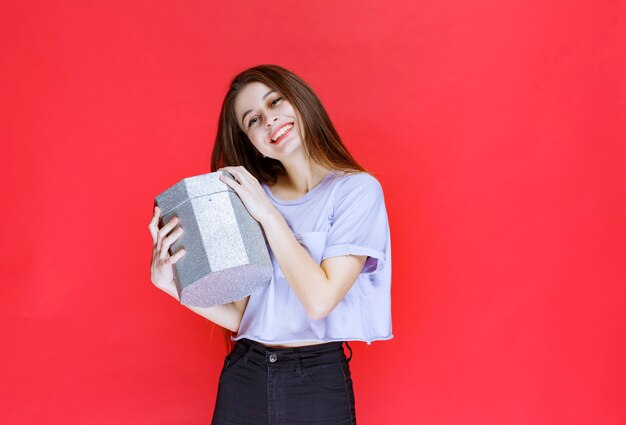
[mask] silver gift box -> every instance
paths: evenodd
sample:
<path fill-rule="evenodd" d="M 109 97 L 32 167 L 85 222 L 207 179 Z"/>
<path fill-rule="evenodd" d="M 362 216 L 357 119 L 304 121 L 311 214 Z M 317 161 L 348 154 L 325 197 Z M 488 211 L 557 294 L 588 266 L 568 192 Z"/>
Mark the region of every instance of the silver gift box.
<path fill-rule="evenodd" d="M 260 225 L 249 213 L 237 194 L 227 185 L 219 180 L 219 175 L 224 174 L 230 177 L 230 173 L 220 171 L 184 179 L 156 197 L 156 202 L 161 211 L 162 225 L 177 216 L 183 231 L 181 237 L 169 248 L 173 254 L 183 247 L 186 253 L 174 266 L 175 281 L 181 303 L 185 305 L 199 307 L 209 307 L 242 299 L 259 287 L 269 283 L 273 273 L 273 269 L 267 246 Z"/>

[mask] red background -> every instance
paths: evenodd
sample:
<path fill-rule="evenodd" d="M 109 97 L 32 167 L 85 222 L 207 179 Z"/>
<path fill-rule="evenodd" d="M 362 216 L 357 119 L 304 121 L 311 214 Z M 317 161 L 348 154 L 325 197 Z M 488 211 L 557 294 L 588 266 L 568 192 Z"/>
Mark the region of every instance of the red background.
<path fill-rule="evenodd" d="M 321 98 L 350 150 L 383 184 L 392 228 L 394 340 L 372 344 L 354 343 L 353 369 L 359 424 L 626 424 L 626 242 L 625 5 L 624 1 L 366 1 L 266 2 L 152 1 L 4 1 L 0 13 L 3 249 L 2 270 L 0 423 L 9 424 L 208 424 L 225 351 L 220 329 L 154 288 L 148 279 L 151 244 L 148 227 L 154 195 L 184 177 L 207 172 L 221 101 L 232 76 L 258 63 L 277 63 L 293 70 L 309 82 Z"/>

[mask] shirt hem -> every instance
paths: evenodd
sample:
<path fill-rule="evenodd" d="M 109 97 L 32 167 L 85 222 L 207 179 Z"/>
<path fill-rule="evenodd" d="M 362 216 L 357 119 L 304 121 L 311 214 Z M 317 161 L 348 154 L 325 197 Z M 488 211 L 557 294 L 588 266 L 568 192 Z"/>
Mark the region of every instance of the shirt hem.
<path fill-rule="evenodd" d="M 393 339 L 395 335 L 391 334 L 384 336 L 368 339 L 357 337 L 343 337 L 319 339 L 294 339 L 290 340 L 286 339 L 277 339 L 271 340 L 251 335 L 243 334 L 233 337 L 232 335 L 230 338 L 233 342 L 243 338 L 246 338 L 257 342 L 271 344 L 279 344 L 307 342 L 316 342 L 321 343 L 343 341 L 357 341 L 364 342 L 368 345 L 376 341 L 383 341 Z"/>

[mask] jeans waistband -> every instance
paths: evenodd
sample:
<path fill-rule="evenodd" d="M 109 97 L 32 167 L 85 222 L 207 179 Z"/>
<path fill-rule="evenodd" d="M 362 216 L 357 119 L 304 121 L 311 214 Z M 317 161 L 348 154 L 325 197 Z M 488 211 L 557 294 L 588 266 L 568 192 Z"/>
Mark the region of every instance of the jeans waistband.
<path fill-rule="evenodd" d="M 251 356 L 259 360 L 264 359 L 278 365 L 297 359 L 305 366 L 309 365 L 325 363 L 345 359 L 349 362 L 352 357 L 352 350 L 347 341 L 337 341 L 299 347 L 283 348 L 267 346 L 259 342 L 244 338 L 236 341 L 233 351 L 244 357 L 245 364 Z M 350 357 L 346 357 L 343 348 L 344 342 L 350 353 Z"/>

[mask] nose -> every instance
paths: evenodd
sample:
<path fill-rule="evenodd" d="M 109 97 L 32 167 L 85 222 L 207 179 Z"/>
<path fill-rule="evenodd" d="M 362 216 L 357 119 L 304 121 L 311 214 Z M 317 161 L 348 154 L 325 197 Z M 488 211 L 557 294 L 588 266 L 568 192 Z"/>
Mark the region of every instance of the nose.
<path fill-rule="evenodd" d="M 267 122 L 266 127 L 271 127 L 273 123 L 274 122 L 278 120 L 278 116 L 273 116 L 275 117 L 269 116 L 266 122 Z"/>

